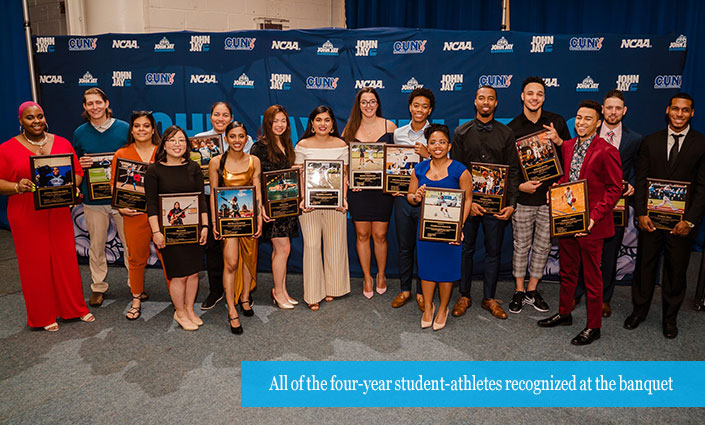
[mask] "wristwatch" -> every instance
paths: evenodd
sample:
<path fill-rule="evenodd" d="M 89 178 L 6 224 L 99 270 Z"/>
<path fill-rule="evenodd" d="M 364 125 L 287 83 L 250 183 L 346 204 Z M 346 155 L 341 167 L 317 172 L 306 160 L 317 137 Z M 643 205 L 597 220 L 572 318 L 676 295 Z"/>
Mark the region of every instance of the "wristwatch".
<path fill-rule="evenodd" d="M 695 224 L 689 221 L 685 220 L 683 220 L 691 229 L 695 227 Z"/>

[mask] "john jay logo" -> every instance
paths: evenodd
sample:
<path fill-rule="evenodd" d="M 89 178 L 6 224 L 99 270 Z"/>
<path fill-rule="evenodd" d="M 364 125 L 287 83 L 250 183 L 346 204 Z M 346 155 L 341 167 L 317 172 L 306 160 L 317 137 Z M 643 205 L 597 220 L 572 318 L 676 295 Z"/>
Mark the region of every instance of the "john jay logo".
<path fill-rule="evenodd" d="M 625 48 L 635 49 L 638 48 L 651 48 L 650 39 L 622 39 L 620 48 L 624 49 Z"/>
<path fill-rule="evenodd" d="M 145 84 L 148 85 L 165 86 L 169 86 L 173 85 L 175 78 L 175 73 L 147 73 L 145 76 Z"/>
<path fill-rule="evenodd" d="M 210 43 L 210 35 L 192 35 L 190 41 L 190 52 L 205 52 L 209 51 Z"/>
<path fill-rule="evenodd" d="M 338 56 L 339 54 L 339 48 L 335 47 L 330 40 L 327 40 L 322 46 L 317 48 L 317 55 L 334 56 Z"/>
<path fill-rule="evenodd" d="M 131 71 L 113 71 L 112 78 L 112 87 L 131 87 L 131 83 L 132 75 Z"/>
<path fill-rule="evenodd" d="M 669 51 L 685 51 L 687 47 L 687 37 L 682 34 L 678 36 L 676 40 L 670 43 L 669 47 Z"/>
<path fill-rule="evenodd" d="M 291 86 L 291 74 L 276 74 L 272 73 L 270 77 L 270 90 L 290 90 Z"/>
<path fill-rule="evenodd" d="M 357 40 L 356 45 L 356 51 L 355 56 L 376 56 L 378 47 L 378 40 Z"/>
<path fill-rule="evenodd" d="M 205 74 L 206 75 L 191 74 L 190 79 L 190 84 L 217 84 L 218 82 L 215 74 L 209 74 L 211 75 Z"/>
<path fill-rule="evenodd" d="M 513 44 L 510 44 L 505 37 L 501 37 L 497 42 L 491 46 L 491 53 L 509 53 L 513 52 Z"/>
<path fill-rule="evenodd" d="M 68 41 L 69 51 L 91 51 L 96 49 L 97 45 L 98 38 L 87 38 L 70 38 Z"/>
<path fill-rule="evenodd" d="M 553 45 L 554 41 L 554 36 L 532 36 L 531 47 L 530 53 L 535 53 L 552 52 Z"/>
<path fill-rule="evenodd" d="M 479 86 L 488 85 L 494 88 L 506 88 L 510 87 L 513 75 L 483 75 L 479 77 Z"/>
<path fill-rule="evenodd" d="M 236 88 L 254 88 L 254 81 L 249 79 L 249 77 L 244 73 L 242 73 L 237 79 L 233 81 L 233 87 Z"/>
<path fill-rule="evenodd" d="M 55 37 L 36 37 L 36 52 L 40 53 L 55 52 Z"/>
<path fill-rule="evenodd" d="M 62 75 L 41 75 L 40 74 L 39 79 L 40 84 L 64 84 L 63 77 Z"/>
<path fill-rule="evenodd" d="M 411 77 L 407 82 L 407 83 L 402 85 L 401 88 L 401 92 L 404 93 L 409 93 L 413 91 L 414 89 L 423 87 L 423 84 L 421 84 L 413 77 Z"/>
<path fill-rule="evenodd" d="M 584 80 L 576 85 L 576 92 L 597 92 L 599 88 L 599 83 L 595 82 L 589 75 Z"/>
<path fill-rule="evenodd" d="M 558 79 L 553 77 L 544 77 L 543 79 L 546 87 L 559 87 Z"/>
<path fill-rule="evenodd" d="M 175 44 L 171 43 L 166 37 L 164 37 L 158 42 L 160 43 L 155 44 L 154 49 L 155 52 L 174 52 L 174 50 Z"/>
<path fill-rule="evenodd" d="M 444 44 L 443 51 L 452 51 L 467 50 L 469 51 L 474 50 L 472 46 L 472 41 L 454 41 L 448 42 L 447 40 Z"/>
<path fill-rule="evenodd" d="M 655 77 L 654 84 L 654 89 L 669 89 L 680 88 L 682 83 L 682 75 L 659 75 Z"/>
<path fill-rule="evenodd" d="M 112 43 L 112 48 L 115 49 L 137 49 L 139 48 L 137 40 L 119 40 L 115 39 Z"/>
<path fill-rule="evenodd" d="M 618 78 L 616 82 L 616 86 L 617 90 L 624 91 L 638 91 L 639 75 L 618 75 Z"/>
<path fill-rule="evenodd" d="M 463 78 L 463 74 L 446 74 L 442 75 L 440 91 L 458 91 L 462 90 Z"/>
<path fill-rule="evenodd" d="M 572 37 L 569 41 L 569 50 L 574 51 L 597 51 L 601 50 L 604 37 Z"/>
<path fill-rule="evenodd" d="M 97 86 L 98 84 L 98 79 L 94 77 L 93 77 L 91 73 L 87 71 L 80 79 L 79 77 L 78 84 L 80 86 Z"/>
<path fill-rule="evenodd" d="M 340 77 L 317 77 L 309 76 L 306 80 L 306 89 L 327 90 L 336 90 L 339 78 Z"/>
<path fill-rule="evenodd" d="M 367 87 L 369 87 L 377 89 L 384 89 L 383 81 L 381 80 L 356 80 L 355 85 L 355 89 L 359 89 Z"/>
<path fill-rule="evenodd" d="M 423 53 L 425 50 L 425 45 L 428 40 L 411 40 L 409 41 L 395 41 L 393 45 L 393 54 L 414 54 Z"/>
<path fill-rule="evenodd" d="M 254 50 L 256 38 L 242 37 L 226 37 L 224 43 L 224 50 Z"/>
<path fill-rule="evenodd" d="M 287 50 L 298 51 L 302 49 L 300 49 L 298 41 L 281 41 L 273 40 L 272 43 L 271 49 L 274 50 Z"/>

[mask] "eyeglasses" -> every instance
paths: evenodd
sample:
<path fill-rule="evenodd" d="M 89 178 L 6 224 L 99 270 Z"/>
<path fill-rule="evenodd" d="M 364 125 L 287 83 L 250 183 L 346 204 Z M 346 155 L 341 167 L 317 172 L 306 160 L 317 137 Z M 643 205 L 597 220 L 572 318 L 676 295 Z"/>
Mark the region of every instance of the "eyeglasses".
<path fill-rule="evenodd" d="M 377 105 L 377 101 L 376 100 L 372 100 L 368 101 L 364 100 L 362 101 L 360 101 L 360 105 L 364 107 L 371 106 L 375 106 Z"/>
<path fill-rule="evenodd" d="M 185 144 L 187 143 L 185 139 L 169 139 L 165 142 L 169 143 L 173 144 L 172 145 Z"/>

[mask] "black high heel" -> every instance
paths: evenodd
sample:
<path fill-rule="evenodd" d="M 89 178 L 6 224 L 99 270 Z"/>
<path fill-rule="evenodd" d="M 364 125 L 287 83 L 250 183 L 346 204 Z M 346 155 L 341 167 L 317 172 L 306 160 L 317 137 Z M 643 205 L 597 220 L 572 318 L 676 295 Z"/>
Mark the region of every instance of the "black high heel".
<path fill-rule="evenodd" d="M 243 328 L 241 324 L 239 326 L 235 327 L 232 326 L 232 321 L 237 320 L 239 320 L 239 316 L 235 317 L 229 317 L 229 325 L 232 333 L 234 334 L 238 334 L 238 335 L 243 333 Z"/>
<path fill-rule="evenodd" d="M 240 303 L 241 308 L 243 315 L 247 317 L 252 317 L 254 314 L 254 310 L 253 312 L 252 305 L 254 304 L 251 299 L 249 300 L 241 300 Z M 248 310 L 244 309 L 244 304 L 249 304 L 247 305 L 251 308 Z"/>

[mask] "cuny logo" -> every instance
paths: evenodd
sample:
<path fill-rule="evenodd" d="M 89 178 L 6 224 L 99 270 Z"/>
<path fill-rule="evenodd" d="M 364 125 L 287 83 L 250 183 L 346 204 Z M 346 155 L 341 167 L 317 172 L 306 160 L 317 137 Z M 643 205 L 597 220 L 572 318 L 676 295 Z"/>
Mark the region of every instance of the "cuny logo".
<path fill-rule="evenodd" d="M 670 43 L 669 47 L 669 51 L 682 51 L 686 50 L 687 46 L 687 37 L 682 34 L 678 36 L 676 40 Z"/>
<path fill-rule="evenodd" d="M 290 90 L 291 86 L 291 74 L 274 74 L 274 73 L 270 75 L 270 90 Z"/>
<path fill-rule="evenodd" d="M 639 75 L 618 75 L 618 78 L 616 82 L 616 86 L 617 90 L 624 91 L 638 91 Z"/>
<path fill-rule="evenodd" d="M 655 77 L 654 84 L 654 89 L 672 89 L 681 87 L 682 79 L 682 75 L 659 75 Z"/>
<path fill-rule="evenodd" d="M 209 51 L 210 41 L 210 35 L 192 35 L 190 41 L 190 52 L 205 52 Z"/>
<path fill-rule="evenodd" d="M 479 86 L 488 85 L 494 88 L 506 88 L 510 87 L 513 75 L 483 75 L 479 77 Z"/>
<path fill-rule="evenodd" d="M 325 90 L 336 90 L 339 78 L 340 77 L 319 77 L 309 76 L 306 80 L 306 89 Z"/>
<path fill-rule="evenodd" d="M 546 87 L 559 87 L 558 79 L 553 77 L 544 77 L 543 79 Z"/>
<path fill-rule="evenodd" d="M 589 75 L 584 80 L 576 85 L 576 92 L 594 92 L 598 91 L 599 87 L 599 83 L 595 82 Z"/>
<path fill-rule="evenodd" d="M 203 75 L 195 74 L 191 74 L 190 77 L 190 84 L 217 84 L 218 82 L 216 76 L 217 75 L 212 74 L 208 75 L 208 74 Z"/>
<path fill-rule="evenodd" d="M 554 41 L 554 36 L 532 36 L 531 47 L 530 53 L 535 53 L 552 52 L 553 45 Z"/>
<path fill-rule="evenodd" d="M 395 41 L 393 45 L 393 54 L 417 54 L 425 52 L 425 45 L 428 40 L 410 40 L 408 41 Z"/>
<path fill-rule="evenodd" d="M 472 46 L 472 41 L 449 41 L 451 42 L 446 41 L 444 44 L 443 51 L 452 51 L 467 50 L 469 51 L 474 50 Z"/>
<path fill-rule="evenodd" d="M 572 37 L 569 41 L 569 50 L 574 51 L 597 51 L 601 50 L 602 44 L 604 37 Z"/>
<path fill-rule="evenodd" d="M 114 49 L 137 49 L 139 48 L 137 40 L 119 40 L 115 39 L 117 40 L 113 40 L 112 47 Z"/>
<path fill-rule="evenodd" d="M 97 86 L 98 84 L 98 79 L 94 77 L 93 77 L 91 73 L 87 71 L 82 77 L 78 79 L 78 85 L 81 86 Z"/>
<path fill-rule="evenodd" d="M 463 74 L 446 74 L 442 75 L 440 91 L 461 91 L 462 89 L 463 78 Z"/>
<path fill-rule="evenodd" d="M 356 51 L 355 56 L 376 56 L 378 47 L 378 40 L 356 40 Z"/>
<path fill-rule="evenodd" d="M 233 87 L 236 88 L 254 88 L 254 81 L 249 79 L 249 77 L 244 73 L 242 73 L 237 79 L 233 81 Z"/>
<path fill-rule="evenodd" d="M 158 42 L 160 43 L 155 44 L 154 49 L 155 52 L 174 52 L 174 50 L 175 44 L 171 43 L 170 42 L 166 37 L 164 37 Z"/>
<path fill-rule="evenodd" d="M 173 85 L 175 78 L 175 73 L 147 73 L 145 76 L 145 85 L 169 86 Z"/>
<path fill-rule="evenodd" d="M 622 39 L 620 48 L 624 49 L 625 48 L 635 49 L 636 48 L 651 48 L 650 39 Z"/>
<path fill-rule="evenodd" d="M 113 71 L 112 78 L 112 87 L 131 87 L 131 83 L 132 75 L 131 71 Z"/>
<path fill-rule="evenodd" d="M 356 80 L 355 85 L 355 89 L 359 89 L 367 87 L 369 87 L 377 89 L 384 89 L 383 81 L 381 80 Z"/>
<path fill-rule="evenodd" d="M 224 43 L 224 50 L 254 50 L 256 38 L 242 37 L 226 37 Z"/>
<path fill-rule="evenodd" d="M 68 43 L 69 51 L 91 51 L 96 49 L 97 45 L 98 38 L 69 38 Z"/>
<path fill-rule="evenodd" d="M 55 37 L 36 37 L 36 52 L 40 53 L 55 52 Z"/>
<path fill-rule="evenodd" d="M 272 43 L 271 49 L 274 50 L 290 50 L 299 51 L 300 49 L 298 41 L 281 41 L 273 40 Z"/>
<path fill-rule="evenodd" d="M 40 74 L 39 79 L 40 84 L 64 84 L 63 77 L 62 75 L 41 75 Z"/>
<path fill-rule="evenodd" d="M 401 88 L 401 92 L 404 93 L 409 93 L 414 90 L 414 89 L 423 87 L 423 84 L 421 84 L 413 77 L 411 77 L 407 82 L 407 83 L 402 85 Z"/>
<path fill-rule="evenodd" d="M 339 49 L 334 46 L 330 40 L 327 40 L 322 46 L 317 48 L 317 55 L 334 56 L 338 56 L 339 54 Z"/>
<path fill-rule="evenodd" d="M 509 53 L 513 52 L 513 44 L 510 44 L 505 37 L 501 37 L 495 44 L 491 45 L 491 53 Z"/>

